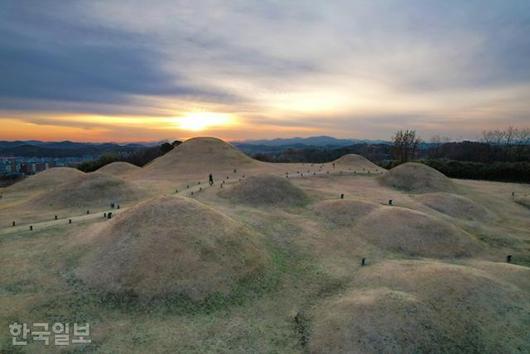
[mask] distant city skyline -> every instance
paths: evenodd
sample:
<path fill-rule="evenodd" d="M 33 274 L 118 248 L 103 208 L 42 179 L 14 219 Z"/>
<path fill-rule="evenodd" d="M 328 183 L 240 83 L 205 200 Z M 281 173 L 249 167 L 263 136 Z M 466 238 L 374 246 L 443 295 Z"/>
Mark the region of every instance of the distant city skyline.
<path fill-rule="evenodd" d="M 0 8 L 0 140 L 23 140 L 105 142 L 143 142 L 204 136 L 216 136 L 226 140 L 267 139 L 326 135 L 341 138 L 389 140 L 395 130 L 411 128 L 427 140 L 434 135 L 446 136 L 454 140 L 478 140 L 482 130 L 510 127 L 530 128 L 530 2 L 519 0 L 497 1 L 374 0 L 288 1 L 129 1 L 103 1 L 69 2 L 51 0 L 38 2 L 4 0 Z"/>

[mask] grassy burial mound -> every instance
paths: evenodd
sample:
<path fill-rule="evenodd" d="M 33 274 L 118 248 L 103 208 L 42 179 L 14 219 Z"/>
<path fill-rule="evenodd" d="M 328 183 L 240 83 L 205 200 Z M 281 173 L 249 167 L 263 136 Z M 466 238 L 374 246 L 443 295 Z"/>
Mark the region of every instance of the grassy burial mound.
<path fill-rule="evenodd" d="M 31 200 L 31 205 L 38 208 L 50 209 L 69 209 L 92 208 L 108 208 L 112 202 L 121 203 L 140 200 L 142 198 L 146 197 L 147 193 L 135 185 L 120 178 L 97 172 L 82 175 L 59 187 L 41 194 Z"/>
<path fill-rule="evenodd" d="M 124 294 L 136 296 L 140 298 L 155 298 L 177 295 L 188 297 L 196 302 L 214 294 L 228 294 L 238 282 L 258 275 L 265 269 L 269 258 L 259 237 L 238 222 L 211 208 L 191 199 L 179 197 L 162 197 L 141 203 L 114 218 L 103 228 L 97 230 L 95 235 L 85 235 L 92 240 L 95 249 L 84 259 L 76 274 L 89 286 L 105 293 Z"/>
<path fill-rule="evenodd" d="M 249 157 L 231 145 L 217 138 L 201 137 L 187 140 L 163 156 L 155 160 L 149 164 L 143 169 L 146 175 L 155 177 L 159 176 L 168 177 L 182 175 L 199 175 L 207 177 L 209 173 L 215 173 L 219 171 L 230 171 L 234 169 L 242 169 L 255 167 L 259 165 L 259 162 Z"/>
<path fill-rule="evenodd" d="M 455 186 L 453 182 L 442 173 L 432 168 L 420 163 L 404 163 L 390 170 L 384 175 L 380 177 L 380 180 L 383 185 L 394 188 L 413 193 L 442 192 L 451 192 L 455 190 Z"/>
<path fill-rule="evenodd" d="M 378 208 L 378 205 L 367 201 L 346 199 L 347 200 L 328 200 L 317 203 L 313 206 L 313 210 L 317 215 L 322 217 L 334 226 L 347 227 L 352 226 L 362 218 Z"/>
<path fill-rule="evenodd" d="M 470 220 L 475 220 L 479 221 L 488 219 L 490 215 L 487 209 L 467 198 L 457 195 L 449 193 L 428 193 L 419 195 L 416 199 L 425 205 L 441 213 L 448 215 L 452 217 Z"/>
<path fill-rule="evenodd" d="M 348 154 L 339 158 L 333 162 L 337 167 L 347 169 L 355 170 L 358 172 L 366 171 L 375 172 L 380 172 L 384 171 L 384 170 L 370 161 L 364 157 L 360 155 L 354 154 Z"/>
<path fill-rule="evenodd" d="M 354 280 L 351 290 L 320 305 L 313 313 L 312 333 L 309 344 L 311 352 L 317 353 L 521 353 L 530 351 L 530 344 L 527 331 L 530 302 L 527 290 L 490 273 L 463 266 L 434 263 L 409 261 L 405 262 L 388 262 L 363 268 Z M 514 274 L 522 279 L 530 277 L 530 269 L 516 266 L 508 266 L 516 272 L 523 268 L 524 274 Z"/>
<path fill-rule="evenodd" d="M 288 179 L 271 175 L 258 175 L 249 177 L 220 193 L 221 196 L 227 198 L 233 202 L 254 206 L 271 206 L 290 207 L 303 206 L 310 200 L 303 190 L 292 184 Z"/>
<path fill-rule="evenodd" d="M 113 162 L 102 167 L 97 170 L 97 172 L 108 174 L 110 175 L 122 177 L 140 170 L 141 168 L 137 166 L 130 163 L 121 161 L 116 161 L 118 162 Z"/>
<path fill-rule="evenodd" d="M 7 188 L 6 191 L 11 192 L 36 192 L 50 190 L 62 185 L 70 182 L 82 177 L 85 173 L 74 168 L 66 167 L 54 167 L 56 168 L 51 168 L 29 177 Z"/>
<path fill-rule="evenodd" d="M 358 223 L 357 227 L 361 236 L 373 244 L 383 249 L 412 256 L 437 257 L 454 257 L 469 256 L 477 250 L 478 246 L 469 234 L 451 224 L 439 219 L 417 211 L 398 207 L 381 207 L 364 218 Z"/>

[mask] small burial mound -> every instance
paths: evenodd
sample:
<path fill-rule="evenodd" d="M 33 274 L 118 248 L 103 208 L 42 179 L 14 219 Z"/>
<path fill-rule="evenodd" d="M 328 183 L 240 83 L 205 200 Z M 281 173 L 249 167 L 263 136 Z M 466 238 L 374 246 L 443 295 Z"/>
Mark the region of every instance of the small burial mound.
<path fill-rule="evenodd" d="M 428 193 L 419 195 L 416 199 L 426 206 L 439 212 L 456 218 L 471 220 L 486 220 L 490 214 L 487 209 L 467 198 L 458 195 L 447 193 Z"/>
<path fill-rule="evenodd" d="M 97 172 L 82 175 L 54 189 L 41 194 L 34 198 L 30 202 L 34 207 L 58 209 L 100 208 L 108 208 L 111 202 L 122 203 L 132 201 L 136 201 L 146 196 L 146 192 L 135 185 L 120 178 Z"/>
<path fill-rule="evenodd" d="M 234 169 L 250 168 L 259 165 L 259 162 L 249 157 L 230 144 L 216 138 L 204 137 L 200 137 L 187 140 L 163 156 L 154 160 L 143 169 L 146 175 L 160 176 L 165 177 L 177 175 L 203 175 L 207 177 L 210 172 L 215 174 L 218 171 L 230 171 Z"/>
<path fill-rule="evenodd" d="M 105 293 L 138 297 L 143 299 L 158 298 L 175 295 L 187 297 L 195 301 L 200 301 L 213 294 L 228 294 L 238 282 L 249 279 L 263 271 L 268 262 L 268 257 L 259 237 L 238 222 L 203 204 L 189 198 L 165 196 L 141 203 L 119 215 L 102 228 L 96 230 L 96 235 L 85 235 L 93 244 L 95 248 L 83 261 L 76 272 L 79 278 L 89 286 Z"/>
<path fill-rule="evenodd" d="M 452 181 L 440 172 L 426 165 L 418 163 L 405 163 L 393 168 L 380 178 L 381 183 L 386 186 L 402 190 L 413 193 L 442 192 L 450 192 L 455 190 L 455 186 Z"/>
<path fill-rule="evenodd" d="M 54 167 L 41 172 L 35 175 L 29 177 L 7 188 L 6 191 L 21 192 L 44 191 L 53 189 L 61 185 L 72 181 L 85 175 L 85 173 L 77 169 L 68 167 Z"/>
<path fill-rule="evenodd" d="M 118 162 L 113 162 L 102 167 L 97 170 L 97 172 L 103 173 L 115 176 L 121 176 L 119 177 L 125 176 L 131 173 L 133 173 L 141 169 L 141 168 L 137 166 L 130 163 L 121 161 L 116 161 Z"/>
<path fill-rule="evenodd" d="M 332 162 L 337 166 L 343 168 L 356 170 L 360 172 L 364 170 L 373 171 L 371 172 L 379 171 L 383 171 L 383 169 L 373 163 L 364 157 L 360 155 L 356 154 L 348 154 L 343 156 Z"/>
<path fill-rule="evenodd" d="M 292 184 L 288 179 L 271 175 L 258 175 L 249 177 L 236 184 L 230 188 L 220 192 L 220 196 L 227 198 L 233 202 L 255 206 L 271 206 L 290 207 L 303 206 L 310 200 L 303 190 Z"/>
<path fill-rule="evenodd" d="M 455 257 L 470 256 L 478 247 L 469 234 L 449 223 L 420 212 L 398 207 L 382 207 L 363 218 L 357 225 L 360 235 L 368 241 L 381 248 L 394 252 L 403 253 L 410 256 L 437 257 Z"/>
<path fill-rule="evenodd" d="M 309 347 L 311 353 L 523 353 L 530 349 L 527 330 L 527 315 L 530 308 L 530 302 L 526 291 L 489 273 L 468 267 L 433 262 L 391 261 L 361 269 L 355 278 L 350 290 L 319 305 L 312 314 L 313 323 Z M 527 268 L 523 276 L 530 277 L 530 272 Z"/>
<path fill-rule="evenodd" d="M 319 202 L 313 206 L 313 210 L 317 215 L 322 217 L 335 226 L 345 227 L 352 226 L 363 217 L 367 215 L 379 207 L 373 203 L 361 200 L 353 200 L 347 199 L 345 200 L 330 200 Z"/>

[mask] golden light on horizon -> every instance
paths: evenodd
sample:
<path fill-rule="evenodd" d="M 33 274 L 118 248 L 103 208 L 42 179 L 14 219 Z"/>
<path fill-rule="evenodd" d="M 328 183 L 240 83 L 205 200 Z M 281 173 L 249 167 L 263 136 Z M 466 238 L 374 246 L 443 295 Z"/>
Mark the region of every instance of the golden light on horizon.
<path fill-rule="evenodd" d="M 206 130 L 210 128 L 217 127 L 224 127 L 232 125 L 236 123 L 236 119 L 233 115 L 225 113 L 211 112 L 189 112 L 180 117 L 177 117 L 171 120 L 177 125 L 179 129 L 191 131 L 201 131 Z"/>

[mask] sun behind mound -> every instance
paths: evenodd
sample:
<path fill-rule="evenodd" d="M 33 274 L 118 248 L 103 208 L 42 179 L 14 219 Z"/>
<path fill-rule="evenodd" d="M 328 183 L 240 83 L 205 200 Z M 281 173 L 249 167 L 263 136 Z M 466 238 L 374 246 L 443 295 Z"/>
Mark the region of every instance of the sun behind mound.
<path fill-rule="evenodd" d="M 236 221 L 211 208 L 191 199 L 178 197 L 161 197 L 140 204 L 118 216 L 93 235 L 87 235 L 95 248 L 78 269 L 77 274 L 87 285 L 106 293 L 135 295 L 141 298 L 155 298 L 173 295 L 184 295 L 195 301 L 199 301 L 215 293 L 228 294 L 238 282 L 256 275 L 263 271 L 268 261 L 268 256 L 258 236 Z"/>
<path fill-rule="evenodd" d="M 216 173 L 220 171 L 231 171 L 234 169 L 252 168 L 260 164 L 258 161 L 254 160 L 243 153 L 230 144 L 216 138 L 204 137 L 198 137 L 187 140 L 163 156 L 154 160 L 154 161 L 143 168 L 143 174 L 147 176 L 164 177 L 170 177 L 186 175 L 196 175 L 207 176 L 209 172 Z"/>
<path fill-rule="evenodd" d="M 361 220 L 357 227 L 359 234 L 368 241 L 383 249 L 412 256 L 435 257 L 459 257 L 472 255 L 478 248 L 476 242 L 464 231 L 450 224 L 439 219 L 417 211 L 398 207 L 382 207 Z"/>
<path fill-rule="evenodd" d="M 290 207 L 301 206 L 307 203 L 309 199 L 303 190 L 292 184 L 288 179 L 271 175 L 259 175 L 249 177 L 232 187 L 220 193 L 220 196 L 227 198 L 236 203 L 245 204 L 255 206 L 279 206 Z"/>
<path fill-rule="evenodd" d="M 410 162 L 408 163 L 402 164 L 390 170 L 384 175 L 380 177 L 381 183 L 386 186 L 414 193 L 439 192 L 450 192 L 455 190 L 455 186 L 452 181 L 443 174 L 432 168 L 423 164 Z"/>
<path fill-rule="evenodd" d="M 523 348 L 528 348 L 527 337 L 521 331 L 525 326 L 530 305 L 526 289 L 518 287 L 491 273 L 469 267 L 432 262 L 390 261 L 361 269 L 351 285 L 351 290 L 319 305 L 313 315 L 314 320 L 309 348 L 312 353 L 505 353 L 524 352 Z M 530 276 L 530 271 L 523 267 L 501 265 L 503 273 L 513 273 L 513 277 L 524 279 Z M 496 267 L 496 263 L 491 263 L 491 267 Z"/>

